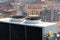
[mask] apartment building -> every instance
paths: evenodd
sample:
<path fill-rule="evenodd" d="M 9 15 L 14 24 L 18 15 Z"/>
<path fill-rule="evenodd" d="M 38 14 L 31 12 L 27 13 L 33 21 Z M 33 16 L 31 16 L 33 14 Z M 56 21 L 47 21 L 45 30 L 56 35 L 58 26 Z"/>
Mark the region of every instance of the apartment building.
<path fill-rule="evenodd" d="M 51 22 L 60 21 L 60 9 L 58 8 L 50 8 L 52 9 L 46 8 L 45 10 L 41 11 L 41 14 L 40 14 L 42 18 L 42 22 L 43 21 Z"/>
<path fill-rule="evenodd" d="M 29 15 L 39 15 L 40 13 L 41 10 L 42 12 L 42 8 L 41 4 L 37 3 L 30 3 L 32 4 L 28 4 L 27 3 L 28 7 L 27 11 Z"/>

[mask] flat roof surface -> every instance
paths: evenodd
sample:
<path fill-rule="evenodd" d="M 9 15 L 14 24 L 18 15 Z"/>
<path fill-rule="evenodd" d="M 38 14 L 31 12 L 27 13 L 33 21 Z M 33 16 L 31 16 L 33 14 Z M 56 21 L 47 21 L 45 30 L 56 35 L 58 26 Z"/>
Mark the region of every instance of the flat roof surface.
<path fill-rule="evenodd" d="M 34 24 L 24 23 L 24 22 L 28 20 L 24 20 L 23 22 L 13 22 L 9 21 L 13 18 L 2 18 L 1 20 L 0 18 L 0 22 L 10 23 L 17 24 L 27 25 L 32 26 L 44 27 L 51 26 L 51 25 L 55 25 L 57 23 L 46 22 L 42 22 Z"/>

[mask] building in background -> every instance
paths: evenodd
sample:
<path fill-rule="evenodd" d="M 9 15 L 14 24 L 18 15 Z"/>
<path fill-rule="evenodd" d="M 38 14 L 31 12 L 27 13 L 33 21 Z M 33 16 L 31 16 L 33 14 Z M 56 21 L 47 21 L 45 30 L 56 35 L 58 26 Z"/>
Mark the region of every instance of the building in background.
<path fill-rule="evenodd" d="M 41 4 L 37 3 L 30 3 L 32 4 L 28 4 L 27 3 L 28 7 L 27 11 L 29 15 L 39 15 L 40 13 L 41 10 L 42 12 L 42 8 Z"/>
<path fill-rule="evenodd" d="M 51 22 L 60 21 L 60 9 L 58 8 L 49 8 L 51 9 L 47 8 L 42 11 L 41 12 L 42 21 L 49 22 Z"/>

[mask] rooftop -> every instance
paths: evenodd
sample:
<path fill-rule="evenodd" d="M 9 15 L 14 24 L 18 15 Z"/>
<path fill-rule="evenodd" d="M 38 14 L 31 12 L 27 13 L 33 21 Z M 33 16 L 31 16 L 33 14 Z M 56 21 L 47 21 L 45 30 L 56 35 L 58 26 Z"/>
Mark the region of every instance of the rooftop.
<path fill-rule="evenodd" d="M 34 22 L 33 24 L 25 23 L 23 22 L 23 26 L 24 25 L 36 26 L 41 27 L 47 27 L 53 25 L 57 24 L 56 23 L 46 22 L 42 22 L 35 24 Z M 0 18 L 0 22 L 3 22 L 16 24 L 22 24 L 22 23 L 18 22 L 13 22 L 9 21 L 13 18 L 2 18 L 1 20 Z M 26 20 L 24 21 L 28 21 L 28 22 L 30 21 Z M 38 22 L 39 22 L 39 21 L 38 20 Z"/>

